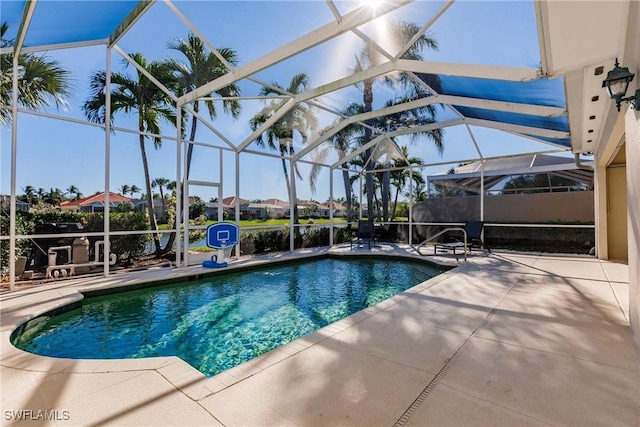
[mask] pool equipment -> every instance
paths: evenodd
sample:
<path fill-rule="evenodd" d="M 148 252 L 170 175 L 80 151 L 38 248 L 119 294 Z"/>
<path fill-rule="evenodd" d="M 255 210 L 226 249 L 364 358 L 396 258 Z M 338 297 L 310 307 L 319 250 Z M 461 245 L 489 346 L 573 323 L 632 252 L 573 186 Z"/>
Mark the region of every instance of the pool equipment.
<path fill-rule="evenodd" d="M 212 256 L 210 261 L 208 260 L 203 262 L 201 266 L 208 268 L 220 268 L 228 266 L 225 260 L 225 249 L 230 248 L 238 244 L 239 240 L 239 227 L 235 224 L 227 222 L 218 222 L 208 226 L 206 232 L 206 242 L 208 247 L 217 249 L 216 254 Z"/>
<path fill-rule="evenodd" d="M 83 237 L 74 240 L 74 244 L 65 246 L 51 247 L 48 250 L 48 265 L 46 269 L 46 278 L 52 278 L 56 279 L 61 276 L 64 277 L 75 275 L 76 269 L 80 272 L 96 267 L 105 265 L 99 261 L 99 256 L 100 246 L 104 246 L 104 240 L 95 241 L 94 261 L 88 261 L 88 249 L 89 243 L 87 237 Z M 72 263 L 57 264 L 57 260 L 58 256 L 57 251 L 67 251 L 67 260 L 72 260 Z M 115 265 L 117 261 L 117 256 L 113 253 L 109 253 L 108 265 Z M 72 248 L 73 250 L 73 259 L 72 256 Z"/>

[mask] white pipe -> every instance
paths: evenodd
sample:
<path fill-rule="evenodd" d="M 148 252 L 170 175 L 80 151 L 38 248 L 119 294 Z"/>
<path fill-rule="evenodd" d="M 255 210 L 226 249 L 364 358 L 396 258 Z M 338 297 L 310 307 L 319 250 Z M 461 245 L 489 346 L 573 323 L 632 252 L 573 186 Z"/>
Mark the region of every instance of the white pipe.
<path fill-rule="evenodd" d="M 70 262 L 72 257 L 72 246 L 68 245 L 64 245 L 66 246 L 50 247 L 48 250 L 48 255 L 55 253 L 55 251 L 60 250 L 67 250 L 68 257 L 67 258 L 68 262 Z"/>
<path fill-rule="evenodd" d="M 95 262 L 99 262 L 99 247 L 100 245 L 104 245 L 105 241 L 101 240 L 99 240 L 95 242 L 94 247 L 94 260 Z M 106 251 L 105 253 L 105 258 L 106 256 Z"/>
<path fill-rule="evenodd" d="M 580 169 L 585 170 L 594 171 L 594 168 L 592 166 L 588 165 L 582 164 L 580 160 L 580 155 L 579 153 L 575 153 L 574 156 L 574 162 L 577 168 Z"/>
<path fill-rule="evenodd" d="M 61 271 L 64 278 L 67 274 L 66 269 L 70 270 L 69 271 L 68 275 L 71 276 L 75 275 L 75 268 L 82 267 L 94 267 L 98 266 L 103 265 L 108 269 L 110 265 L 115 265 L 117 261 L 117 256 L 114 254 L 110 254 L 109 258 L 109 262 L 91 262 L 85 263 L 73 264 L 51 265 L 47 267 L 46 272 L 46 278 L 57 278 L 57 275 L 51 274 L 55 271 Z"/>

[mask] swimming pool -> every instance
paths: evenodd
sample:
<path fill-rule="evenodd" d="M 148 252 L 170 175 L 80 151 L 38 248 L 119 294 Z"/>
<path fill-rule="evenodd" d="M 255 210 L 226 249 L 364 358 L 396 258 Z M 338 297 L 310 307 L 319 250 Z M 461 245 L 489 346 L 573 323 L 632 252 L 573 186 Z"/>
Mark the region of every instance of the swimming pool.
<path fill-rule="evenodd" d="M 249 271 L 218 275 L 203 279 L 84 299 L 80 307 L 53 317 L 42 316 L 12 340 L 14 345 L 26 351 L 47 356 L 81 359 L 114 359 L 162 356 L 178 356 L 206 375 L 211 376 L 249 360 L 365 308 L 376 304 L 404 290 L 414 286 L 440 273 L 436 267 L 424 263 L 376 258 L 340 259 L 328 258 Z"/>

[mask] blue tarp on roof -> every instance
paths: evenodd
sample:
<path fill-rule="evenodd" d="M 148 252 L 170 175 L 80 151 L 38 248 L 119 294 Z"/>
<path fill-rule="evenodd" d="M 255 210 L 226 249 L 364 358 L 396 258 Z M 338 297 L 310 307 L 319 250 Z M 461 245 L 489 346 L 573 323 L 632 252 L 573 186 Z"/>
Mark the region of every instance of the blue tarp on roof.
<path fill-rule="evenodd" d="M 102 40 L 107 39 L 138 4 L 138 1 L 95 1 L 39 1 L 35 10 L 24 41 L 24 47 L 44 46 Z M 1 20 L 10 26 L 5 38 L 15 40 L 26 5 L 26 1 L 1 1 L 0 6 Z"/>
<path fill-rule="evenodd" d="M 442 94 L 498 101 L 521 103 L 543 106 L 566 108 L 566 100 L 564 88 L 564 82 L 562 78 L 549 79 L 543 78 L 524 82 L 499 80 L 439 75 L 442 89 Z"/>
<path fill-rule="evenodd" d="M 535 80 L 522 82 L 441 75 L 439 75 L 442 94 L 463 97 L 550 107 L 566 108 L 566 100 L 564 88 L 564 82 L 562 78 L 550 79 L 542 78 Z M 570 131 L 568 115 L 549 117 L 452 105 L 464 117 L 493 121 L 502 123 L 554 130 L 568 133 Z M 542 138 L 538 136 L 531 137 L 565 147 L 571 147 L 570 138 Z"/>
<path fill-rule="evenodd" d="M 547 129 L 565 132 L 569 131 L 568 116 L 552 117 L 535 116 L 517 113 L 466 107 L 453 105 L 459 112 L 466 117 L 493 121 L 510 124 L 534 127 L 543 129 Z"/>

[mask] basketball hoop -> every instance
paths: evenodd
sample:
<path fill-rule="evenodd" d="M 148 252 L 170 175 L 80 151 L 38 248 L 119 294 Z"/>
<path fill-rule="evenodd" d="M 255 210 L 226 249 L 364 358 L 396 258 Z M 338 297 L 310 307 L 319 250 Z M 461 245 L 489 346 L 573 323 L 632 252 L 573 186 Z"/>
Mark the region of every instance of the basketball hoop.
<path fill-rule="evenodd" d="M 225 260 L 227 255 L 235 245 L 237 245 L 239 241 L 239 227 L 235 224 L 227 222 L 218 222 L 207 227 L 206 234 L 206 242 L 208 247 L 215 249 L 217 249 L 216 254 L 212 256 L 210 261 L 204 261 L 202 265 L 208 268 L 217 268 L 226 267 L 227 265 Z"/>

